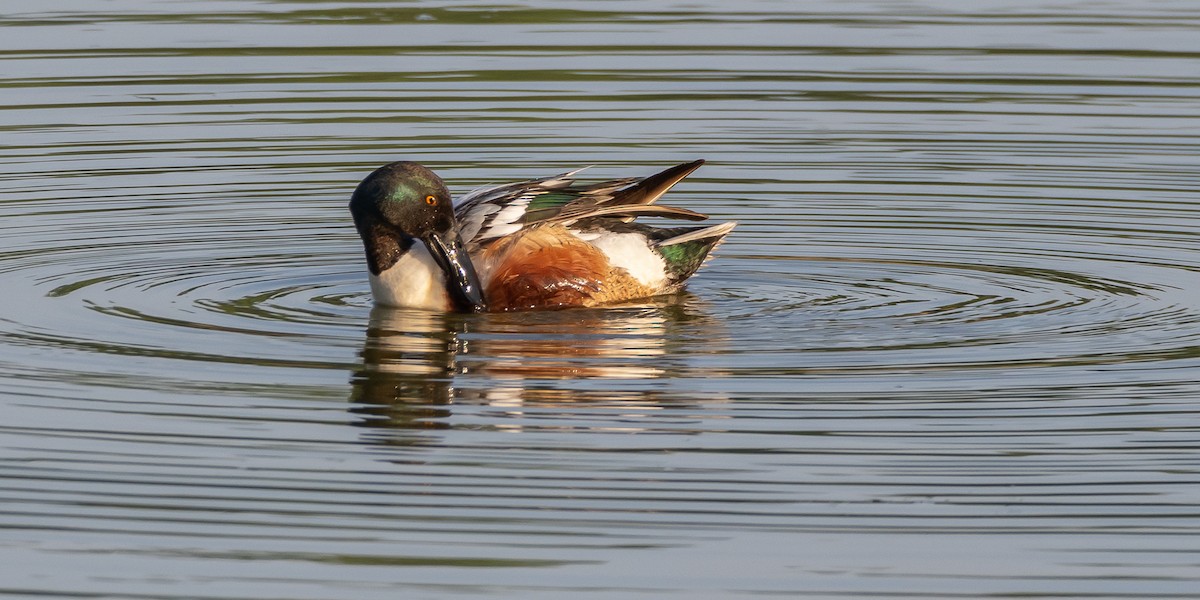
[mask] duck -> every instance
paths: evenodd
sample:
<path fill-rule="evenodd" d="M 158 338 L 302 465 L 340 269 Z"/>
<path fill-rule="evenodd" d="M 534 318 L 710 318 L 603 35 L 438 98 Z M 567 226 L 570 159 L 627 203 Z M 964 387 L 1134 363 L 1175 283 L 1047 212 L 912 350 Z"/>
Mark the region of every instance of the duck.
<path fill-rule="evenodd" d="M 364 247 L 372 296 L 376 305 L 446 312 L 494 312 L 600 306 L 630 302 L 679 291 L 735 227 L 736 222 L 696 226 L 654 227 L 635 221 L 642 216 L 704 222 L 708 216 L 688 209 L 654 204 L 671 188 L 705 163 L 697 159 L 645 177 L 578 184 L 574 178 L 582 169 L 553 176 L 478 189 L 454 201 L 444 181 L 430 169 L 411 161 L 392 162 L 373 171 L 356 186 L 348 207 Z"/>

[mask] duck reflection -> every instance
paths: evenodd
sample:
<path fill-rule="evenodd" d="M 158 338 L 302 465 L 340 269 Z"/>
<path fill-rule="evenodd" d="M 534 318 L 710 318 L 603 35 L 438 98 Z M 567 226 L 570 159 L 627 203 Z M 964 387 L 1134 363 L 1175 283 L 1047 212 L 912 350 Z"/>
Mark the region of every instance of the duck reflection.
<path fill-rule="evenodd" d="M 602 309 L 461 315 L 377 307 L 372 311 L 358 369 L 353 373 L 351 401 L 363 427 L 429 431 L 448 427 L 452 403 L 485 405 L 499 408 L 548 407 L 586 402 L 620 403 L 624 408 L 639 405 L 652 408 L 665 401 L 663 388 L 644 381 L 679 377 L 688 367 L 685 359 L 689 349 L 711 352 L 721 338 L 719 324 L 702 312 L 689 295 L 651 303 Z M 388 444 L 430 443 L 429 439 L 388 436 Z"/>
<path fill-rule="evenodd" d="M 459 342 L 457 338 L 462 322 L 455 322 L 450 315 L 414 310 L 374 308 L 371 315 L 361 355 L 362 364 L 352 375 L 351 412 L 363 417 L 355 423 L 365 427 L 381 427 L 391 429 L 437 429 L 447 427 L 443 419 L 449 416 L 453 379 Z M 420 437 L 410 440 L 387 440 L 394 443 L 421 443 Z"/>

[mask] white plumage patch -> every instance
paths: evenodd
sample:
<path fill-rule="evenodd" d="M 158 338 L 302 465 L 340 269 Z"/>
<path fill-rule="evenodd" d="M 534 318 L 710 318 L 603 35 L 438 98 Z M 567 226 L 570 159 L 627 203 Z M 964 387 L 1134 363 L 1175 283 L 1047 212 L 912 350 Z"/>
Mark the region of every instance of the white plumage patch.
<path fill-rule="evenodd" d="M 511 223 L 520 219 L 524 214 L 529 203 L 537 194 L 527 194 L 513 200 L 502 207 L 496 216 L 495 221 L 502 223 Z"/>
<path fill-rule="evenodd" d="M 645 236 L 635 233 L 606 233 L 597 237 L 585 240 L 604 252 L 611 264 L 624 269 L 642 284 L 657 290 L 665 287 L 668 282 L 665 260 L 650 247 Z M 579 238 L 584 239 L 582 235 L 576 234 Z"/>
<path fill-rule="evenodd" d="M 458 228 L 461 238 L 466 241 L 473 240 L 480 232 L 488 216 L 500 210 L 501 206 L 493 204 L 480 204 L 461 214 L 456 214 L 459 222 Z"/>
<path fill-rule="evenodd" d="M 527 210 L 529 202 L 542 192 L 522 195 L 501 205 L 482 201 L 465 209 L 458 214 L 460 234 L 465 241 L 481 241 L 506 236 L 521 230 L 525 225 L 520 222 Z M 459 204 L 466 207 L 466 198 Z"/>
<path fill-rule="evenodd" d="M 413 245 L 394 265 L 377 276 L 372 273 L 369 278 L 373 296 L 377 304 L 398 307 L 418 308 L 442 311 L 449 310 L 452 306 L 445 285 L 445 277 L 425 245 L 416 239 Z"/>

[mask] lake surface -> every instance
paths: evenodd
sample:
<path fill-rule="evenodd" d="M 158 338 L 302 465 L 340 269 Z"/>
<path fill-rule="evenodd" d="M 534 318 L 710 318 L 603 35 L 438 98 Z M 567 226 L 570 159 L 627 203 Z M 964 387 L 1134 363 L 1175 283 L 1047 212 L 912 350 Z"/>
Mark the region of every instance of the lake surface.
<path fill-rule="evenodd" d="M 0 19 L 0 596 L 167 599 L 627 598 L 1195 598 L 1200 584 L 1200 6 L 1193 2 L 552 2 L 538 5 L 450 2 L 51 0 L 10 5 Z M 345 206 L 355 184 L 376 165 L 407 158 L 434 167 L 456 192 L 593 165 L 587 179 L 639 176 L 698 157 L 711 162 L 671 192 L 670 201 L 741 225 L 681 295 L 612 309 L 464 316 L 372 309 L 361 248 Z"/>

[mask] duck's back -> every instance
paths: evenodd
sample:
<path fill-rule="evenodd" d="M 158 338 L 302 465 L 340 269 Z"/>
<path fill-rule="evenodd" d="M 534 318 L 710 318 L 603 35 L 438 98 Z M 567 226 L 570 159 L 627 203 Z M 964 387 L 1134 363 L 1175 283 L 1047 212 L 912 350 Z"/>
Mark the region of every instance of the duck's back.
<path fill-rule="evenodd" d="M 462 199 L 456 211 L 462 237 L 466 239 L 491 310 L 516 310 L 612 304 L 671 292 L 682 286 L 735 225 L 731 222 L 708 227 L 654 228 L 633 222 L 638 216 L 658 216 L 701 221 L 707 216 L 685 209 L 653 204 L 661 195 L 701 165 L 703 160 L 680 165 L 643 179 L 625 179 L 584 186 L 573 186 L 572 173 L 477 191 Z"/>

